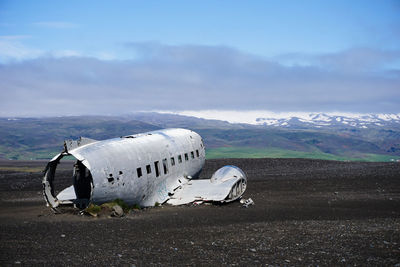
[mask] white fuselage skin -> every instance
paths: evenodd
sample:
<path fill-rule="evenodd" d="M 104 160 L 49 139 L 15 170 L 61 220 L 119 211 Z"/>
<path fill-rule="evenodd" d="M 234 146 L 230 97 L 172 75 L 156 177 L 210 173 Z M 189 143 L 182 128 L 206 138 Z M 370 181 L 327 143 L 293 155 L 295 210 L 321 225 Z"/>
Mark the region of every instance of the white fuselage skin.
<path fill-rule="evenodd" d="M 198 176 L 205 162 L 205 150 L 201 137 L 193 131 L 182 129 L 168 129 L 135 136 L 112 139 L 89 144 L 87 148 L 77 148 L 79 154 L 79 149 L 85 150 L 84 156 L 88 161 L 93 179 L 92 202 L 101 203 L 119 198 L 130 204 L 137 204 L 141 206 L 153 206 L 157 203 L 162 203 L 168 199 L 168 194 L 180 185 L 179 179 Z"/>
<path fill-rule="evenodd" d="M 197 178 L 205 162 L 205 149 L 201 137 L 193 131 L 184 129 L 166 129 L 146 133 L 101 141 L 97 141 L 80 146 L 60 154 L 53 159 L 50 164 L 54 161 L 59 161 L 63 155 L 72 155 L 90 171 L 92 178 L 90 202 L 97 203 L 102 203 L 119 198 L 130 204 L 137 204 L 141 206 L 152 206 L 162 203 L 169 199 L 169 194 L 180 185 L 187 178 Z M 54 207 L 58 206 L 57 198 L 49 199 L 49 193 L 46 200 Z"/>

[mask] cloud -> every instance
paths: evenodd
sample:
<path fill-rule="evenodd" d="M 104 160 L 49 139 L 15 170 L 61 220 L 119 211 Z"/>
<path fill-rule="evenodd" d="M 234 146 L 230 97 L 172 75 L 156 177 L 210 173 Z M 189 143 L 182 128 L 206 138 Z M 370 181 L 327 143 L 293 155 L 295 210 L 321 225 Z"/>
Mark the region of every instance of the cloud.
<path fill-rule="evenodd" d="M 79 52 L 74 50 L 70 50 L 66 49 L 68 50 L 57 50 L 53 52 L 52 52 L 48 54 L 56 58 L 73 57 L 78 57 L 83 55 Z"/>
<path fill-rule="evenodd" d="M 367 48 L 354 48 L 356 49 L 351 49 L 338 53 L 334 53 L 322 55 L 318 56 L 318 60 L 322 66 L 328 67 L 332 69 L 346 71 L 344 72 L 359 71 L 379 71 L 380 69 L 392 64 L 393 63 L 400 63 L 400 50 L 382 50 Z"/>
<path fill-rule="evenodd" d="M 280 55 L 272 59 L 277 61 L 286 66 L 316 66 L 322 69 L 345 73 L 364 72 L 378 72 L 383 70 L 390 66 L 394 65 L 400 67 L 400 50 L 391 50 L 375 49 L 364 47 L 358 47 L 334 53 L 328 53 L 315 55 L 311 54 L 295 53 Z"/>
<path fill-rule="evenodd" d="M 347 63 L 344 58 L 354 56 L 350 50 L 335 54 L 314 56 L 316 62 L 305 65 L 287 65 L 275 60 L 269 60 L 253 55 L 247 54 L 232 48 L 220 46 L 172 46 L 155 43 L 132 43 L 127 45 L 137 56 L 135 60 L 102 60 L 80 56 L 55 58 L 50 56 L 0 65 L 0 79 L 1 83 L 0 100 L 0 116 L 25 116 L 79 114 L 124 114 L 132 111 L 149 110 L 270 110 L 278 112 L 297 111 L 386 112 L 398 113 L 400 100 L 400 71 L 395 69 L 389 72 L 383 68 L 361 68 L 356 72 L 351 68 L 340 68 Z M 397 52 L 393 51 L 388 54 L 367 61 L 382 66 L 399 57 Z"/>
<path fill-rule="evenodd" d="M 59 29 L 66 29 L 77 28 L 78 26 L 78 24 L 70 23 L 71 22 L 57 21 L 40 21 L 42 22 L 37 22 L 33 23 L 33 25 L 41 27 Z"/>
<path fill-rule="evenodd" d="M 19 41 L 25 39 L 30 38 L 30 36 L 22 35 L 13 35 L 11 36 L 0 36 L 0 63 L 2 62 L 15 61 L 29 59 L 37 58 L 43 54 L 43 51 L 25 46 Z"/>
<path fill-rule="evenodd" d="M 78 51 L 66 49 L 62 50 L 46 51 L 30 47 L 23 44 L 23 40 L 31 38 L 31 36 L 27 35 L 10 35 L 8 36 L 0 36 L 0 64 L 3 63 L 17 62 L 27 60 L 38 59 L 42 57 L 52 57 L 56 58 L 73 57 L 81 56 L 83 54 Z"/>

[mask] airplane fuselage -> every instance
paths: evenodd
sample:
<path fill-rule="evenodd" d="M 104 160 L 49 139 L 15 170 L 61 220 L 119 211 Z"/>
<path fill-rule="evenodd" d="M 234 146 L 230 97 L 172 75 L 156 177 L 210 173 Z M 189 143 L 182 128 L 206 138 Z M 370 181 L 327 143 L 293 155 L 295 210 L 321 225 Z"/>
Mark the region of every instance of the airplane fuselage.
<path fill-rule="evenodd" d="M 199 175 L 205 163 L 205 150 L 202 138 L 196 133 L 190 130 L 182 129 L 165 129 L 156 131 L 99 141 L 83 138 L 76 141 L 69 140 L 64 142 L 64 151 L 56 156 L 48 163 L 43 180 L 44 195 L 47 202 L 53 209 L 62 204 L 75 204 L 82 208 L 92 202 L 99 204 L 117 199 L 121 199 L 130 205 L 151 206 L 164 203 L 169 200 L 174 205 L 184 204 L 198 200 L 227 202 L 236 199 L 242 195 L 246 187 L 246 178 L 244 173 L 238 168 L 234 166 L 225 166 L 214 174 L 213 179 L 195 180 Z M 56 195 L 53 186 L 57 164 L 65 155 L 71 155 L 77 159 L 74 168 L 72 185 Z"/>

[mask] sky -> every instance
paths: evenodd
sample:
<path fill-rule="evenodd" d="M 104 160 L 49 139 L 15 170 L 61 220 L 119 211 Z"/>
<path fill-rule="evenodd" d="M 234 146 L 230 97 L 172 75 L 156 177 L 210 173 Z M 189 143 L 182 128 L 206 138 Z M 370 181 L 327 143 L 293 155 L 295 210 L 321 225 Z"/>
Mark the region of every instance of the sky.
<path fill-rule="evenodd" d="M 138 111 L 195 111 L 210 110 L 247 112 L 262 110 L 278 112 L 400 113 L 400 1 L 379 0 L 347 1 L 173 1 L 34 1 L 0 0 L 0 116 L 120 115 Z"/>

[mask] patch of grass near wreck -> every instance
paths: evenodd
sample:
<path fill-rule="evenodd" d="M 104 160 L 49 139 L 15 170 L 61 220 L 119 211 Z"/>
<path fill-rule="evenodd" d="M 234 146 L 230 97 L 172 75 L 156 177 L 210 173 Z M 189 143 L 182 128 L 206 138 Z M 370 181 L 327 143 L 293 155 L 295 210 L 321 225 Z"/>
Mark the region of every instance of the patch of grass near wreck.
<path fill-rule="evenodd" d="M 139 210 L 142 208 L 137 204 L 133 204 L 135 205 L 131 206 L 131 209 Z"/>
<path fill-rule="evenodd" d="M 115 200 L 98 205 L 91 203 L 89 205 L 85 210 L 88 213 L 93 216 L 97 216 L 103 209 L 112 210 L 112 208 L 116 205 L 120 206 L 123 210 L 125 214 L 129 213 L 129 211 L 135 209 L 135 210 L 139 210 L 142 208 L 137 204 L 133 204 L 135 205 L 129 206 L 127 203 L 120 199 L 115 199 Z"/>
<path fill-rule="evenodd" d="M 84 210 L 88 213 L 93 216 L 95 216 L 101 211 L 101 207 L 95 204 L 90 203 L 88 207 Z"/>
<path fill-rule="evenodd" d="M 100 205 L 102 207 L 107 207 L 111 209 L 112 209 L 113 206 L 118 205 L 122 208 L 125 213 L 130 212 L 128 211 L 132 208 L 129 205 L 122 200 L 120 199 L 116 199 L 110 202 L 107 202 Z"/>

